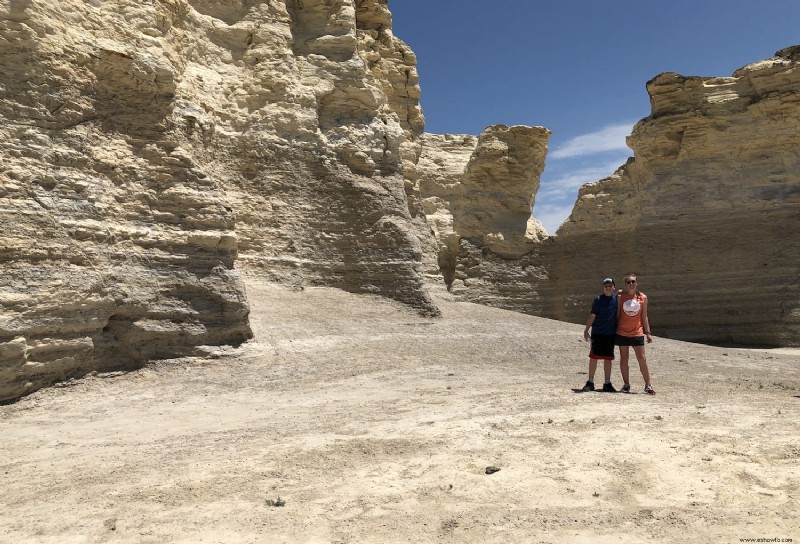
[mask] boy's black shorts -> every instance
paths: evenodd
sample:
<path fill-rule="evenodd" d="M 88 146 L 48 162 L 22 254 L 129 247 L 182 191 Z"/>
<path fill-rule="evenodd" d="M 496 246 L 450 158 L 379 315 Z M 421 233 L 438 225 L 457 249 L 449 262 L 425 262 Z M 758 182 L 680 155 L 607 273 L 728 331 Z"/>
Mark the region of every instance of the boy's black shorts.
<path fill-rule="evenodd" d="M 614 354 L 615 336 L 611 335 L 591 335 L 591 347 L 589 356 L 591 359 L 614 360 L 615 356 Z"/>

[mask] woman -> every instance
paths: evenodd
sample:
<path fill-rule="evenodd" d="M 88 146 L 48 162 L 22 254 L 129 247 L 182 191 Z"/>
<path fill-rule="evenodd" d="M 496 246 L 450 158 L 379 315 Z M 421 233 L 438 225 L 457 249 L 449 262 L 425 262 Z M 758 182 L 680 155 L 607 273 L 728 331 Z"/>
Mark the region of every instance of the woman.
<path fill-rule="evenodd" d="M 644 392 L 655 396 L 655 391 L 650 383 L 650 378 L 645 351 L 645 341 L 650 344 L 653 340 L 648 315 L 648 300 L 646 295 L 637 289 L 637 278 L 635 274 L 630 274 L 625 277 L 625 289 L 618 294 L 617 325 L 615 342 L 620 350 L 620 369 L 624 382 L 621 392 L 630 393 L 629 368 L 629 349 L 633 347 L 645 385 Z"/>

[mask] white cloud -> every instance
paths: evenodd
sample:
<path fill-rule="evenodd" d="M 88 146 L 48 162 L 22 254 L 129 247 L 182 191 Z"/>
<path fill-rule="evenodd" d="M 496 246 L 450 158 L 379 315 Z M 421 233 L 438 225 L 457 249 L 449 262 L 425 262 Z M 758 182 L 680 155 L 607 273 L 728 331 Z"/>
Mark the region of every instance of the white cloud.
<path fill-rule="evenodd" d="M 553 168 L 554 172 L 545 172 L 540 181 L 540 188 L 536 195 L 533 214 L 545 227 L 550 234 L 554 234 L 558 228 L 570 214 L 577 199 L 578 189 L 585 184 L 596 182 L 610 175 L 626 162 L 629 155 L 621 154 L 614 157 L 603 157 L 603 162 L 598 163 L 586 158 L 576 160 Z"/>
<path fill-rule="evenodd" d="M 606 159 L 603 163 L 586 166 L 579 166 L 574 169 L 569 169 L 559 172 L 553 180 L 543 176 L 540 182 L 540 189 L 537 195 L 537 203 L 540 197 L 545 200 L 560 199 L 576 194 L 578 188 L 585 184 L 595 182 L 610 175 L 627 160 L 628 156 L 618 156 L 612 159 Z"/>
<path fill-rule="evenodd" d="M 557 160 L 581 156 L 592 155 L 605 152 L 623 150 L 630 152 L 625 142 L 627 136 L 631 133 L 633 125 L 629 123 L 622 123 L 607 126 L 597 131 L 575 137 L 560 145 L 547 156 L 548 159 Z"/>
<path fill-rule="evenodd" d="M 536 195 L 533 215 L 542 223 L 550 234 L 554 234 L 561 225 L 569 216 L 576 201 L 579 188 L 585 184 L 598 181 L 610 175 L 618 168 L 625 163 L 632 153 L 625 143 L 626 136 L 632 131 L 633 123 L 617 123 L 593 132 L 575 137 L 558 146 L 547 155 L 548 164 L 540 180 L 540 188 Z"/>
<path fill-rule="evenodd" d="M 557 230 L 569 216 L 575 203 L 562 204 L 560 205 L 550 204 L 540 205 L 537 200 L 533 216 L 541 222 L 550 235 L 555 234 Z"/>

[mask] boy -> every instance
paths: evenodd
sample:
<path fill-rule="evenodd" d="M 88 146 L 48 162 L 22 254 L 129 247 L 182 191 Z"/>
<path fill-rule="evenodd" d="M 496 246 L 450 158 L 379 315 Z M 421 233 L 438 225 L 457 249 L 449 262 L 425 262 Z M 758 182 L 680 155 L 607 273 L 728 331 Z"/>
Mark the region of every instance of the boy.
<path fill-rule="evenodd" d="M 604 360 L 604 379 L 603 392 L 617 392 L 611 382 L 611 371 L 614 354 L 615 336 L 617 328 L 617 292 L 613 278 L 604 278 L 602 285 L 602 293 L 594 299 L 584 332 L 584 338 L 587 342 L 591 338 L 591 346 L 589 356 L 589 367 L 588 380 L 581 391 L 595 391 L 594 380 L 598 360 Z M 591 337 L 589 332 L 591 327 Z"/>

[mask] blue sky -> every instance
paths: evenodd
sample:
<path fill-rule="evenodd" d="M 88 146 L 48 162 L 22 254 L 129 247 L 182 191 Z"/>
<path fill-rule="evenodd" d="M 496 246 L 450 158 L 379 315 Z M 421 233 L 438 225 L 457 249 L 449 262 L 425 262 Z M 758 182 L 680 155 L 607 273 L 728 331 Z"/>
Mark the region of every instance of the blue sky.
<path fill-rule="evenodd" d="M 662 72 L 675 72 L 688 76 L 728 76 L 746 64 L 771 57 L 777 50 L 800 43 L 800 0 L 669 0 L 615 0 L 606 2 L 576 0 L 389 0 L 395 35 L 410 45 L 417 55 L 427 133 L 479 134 L 486 126 L 496 124 L 545 126 L 553 132 L 534 212 L 552 235 L 570 213 L 580 186 L 609 175 L 632 154 L 624 142 L 634 123 L 651 113 L 645 83 Z"/>

